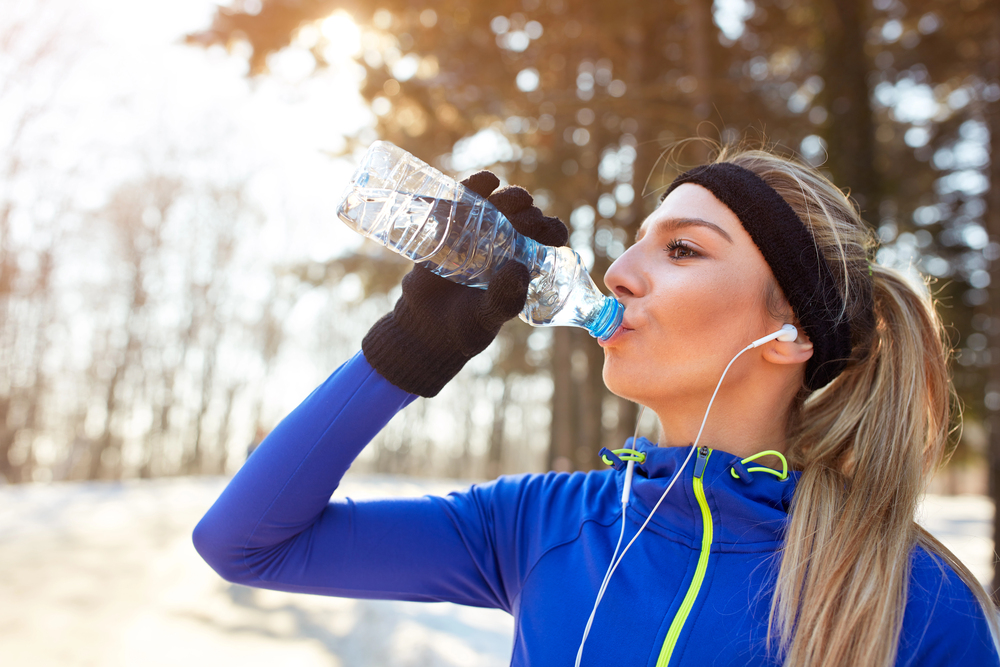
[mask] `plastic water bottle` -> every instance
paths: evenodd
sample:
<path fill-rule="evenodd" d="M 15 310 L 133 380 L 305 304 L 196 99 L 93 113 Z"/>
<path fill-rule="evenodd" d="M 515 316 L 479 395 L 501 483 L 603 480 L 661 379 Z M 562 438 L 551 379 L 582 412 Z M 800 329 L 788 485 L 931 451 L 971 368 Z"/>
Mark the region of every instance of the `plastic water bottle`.
<path fill-rule="evenodd" d="M 389 142 L 378 141 L 369 148 L 342 197 L 336 213 L 352 229 L 447 279 L 476 288 L 485 288 L 495 271 L 511 258 L 526 265 L 531 275 L 526 305 L 519 318 L 534 326 L 577 326 L 587 329 L 594 337 L 609 338 L 622 321 L 624 307 L 618 301 L 601 293 L 590 276 L 579 255 L 569 248 L 546 246 L 518 233 L 507 219 L 489 201 Z"/>

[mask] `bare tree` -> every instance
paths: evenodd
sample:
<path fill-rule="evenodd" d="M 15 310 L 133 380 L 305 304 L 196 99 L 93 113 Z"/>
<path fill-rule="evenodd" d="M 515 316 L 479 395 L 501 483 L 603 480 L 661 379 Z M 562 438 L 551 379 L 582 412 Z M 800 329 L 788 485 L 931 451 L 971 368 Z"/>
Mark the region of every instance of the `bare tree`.
<path fill-rule="evenodd" d="M 123 319 L 111 326 L 125 333 L 120 345 L 110 344 L 105 361 L 114 369 L 103 390 L 104 412 L 103 426 L 99 436 L 91 443 L 87 468 L 87 479 L 120 478 L 122 469 L 122 439 L 118 422 L 122 411 L 134 405 L 145 383 L 145 370 L 141 360 L 151 331 L 149 282 L 150 276 L 163 244 L 164 229 L 171 210 L 177 201 L 180 185 L 174 178 L 153 177 L 124 186 L 115 195 L 104 213 L 115 233 L 120 252 L 126 305 Z"/>
<path fill-rule="evenodd" d="M 55 70 L 70 71 L 73 62 L 72 39 L 68 39 L 67 22 L 63 13 L 53 11 L 52 3 L 43 2 L 25 12 L 25 6 L 11 8 L 0 28 L 0 115 L 7 121 L 0 129 L 0 481 L 30 481 L 34 462 L 33 439 L 44 426 L 44 397 L 48 389 L 44 363 L 51 350 L 53 328 L 57 322 L 53 280 L 58 260 L 56 249 L 64 197 L 60 193 L 22 187 L 27 181 L 46 184 L 46 160 L 26 144 L 52 137 L 45 124 L 63 79 L 52 75 Z M 35 226 L 34 234 L 25 234 L 25 226 Z"/>

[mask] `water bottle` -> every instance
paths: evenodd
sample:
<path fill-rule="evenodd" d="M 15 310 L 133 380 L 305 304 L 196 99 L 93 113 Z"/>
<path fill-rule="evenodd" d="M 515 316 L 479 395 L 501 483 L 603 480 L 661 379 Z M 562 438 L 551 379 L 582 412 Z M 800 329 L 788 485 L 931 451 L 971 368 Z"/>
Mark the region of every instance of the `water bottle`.
<path fill-rule="evenodd" d="M 569 248 L 546 246 L 518 233 L 507 219 L 486 199 L 389 142 L 377 141 L 369 148 L 337 206 L 337 215 L 352 229 L 447 279 L 476 288 L 485 288 L 495 271 L 511 258 L 524 264 L 531 274 L 527 302 L 519 318 L 534 326 L 577 326 L 587 329 L 593 337 L 608 339 L 621 323 L 624 305 L 599 291 L 578 254 Z"/>

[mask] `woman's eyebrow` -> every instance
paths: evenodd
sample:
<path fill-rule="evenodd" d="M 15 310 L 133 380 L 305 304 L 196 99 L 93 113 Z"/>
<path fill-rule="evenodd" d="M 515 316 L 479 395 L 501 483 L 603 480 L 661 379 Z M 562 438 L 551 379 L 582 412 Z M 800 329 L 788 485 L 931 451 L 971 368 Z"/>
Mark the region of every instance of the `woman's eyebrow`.
<path fill-rule="evenodd" d="M 666 218 L 658 220 L 652 224 L 659 232 L 674 231 L 686 227 L 696 226 L 711 229 L 723 237 L 728 243 L 733 244 L 733 240 L 729 234 L 717 224 L 698 218 L 686 218 Z M 636 243 L 640 240 L 644 234 L 645 229 L 645 225 L 638 230 L 635 239 Z"/>

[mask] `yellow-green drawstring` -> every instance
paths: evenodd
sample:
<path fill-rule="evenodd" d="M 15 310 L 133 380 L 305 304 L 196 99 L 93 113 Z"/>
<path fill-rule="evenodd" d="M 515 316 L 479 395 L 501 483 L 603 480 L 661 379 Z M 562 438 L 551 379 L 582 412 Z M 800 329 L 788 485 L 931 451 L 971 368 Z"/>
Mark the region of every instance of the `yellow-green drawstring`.
<path fill-rule="evenodd" d="M 749 484 L 753 478 L 751 473 L 756 472 L 763 472 L 775 475 L 780 480 L 785 480 L 788 476 L 788 466 L 787 461 L 783 455 L 779 452 L 774 450 L 766 450 L 745 458 L 731 467 L 730 471 L 733 478 L 741 480 Z M 767 467 L 759 466 L 748 468 L 745 467 L 746 464 L 768 455 L 776 456 L 781 460 L 782 466 L 781 472 Z"/>

